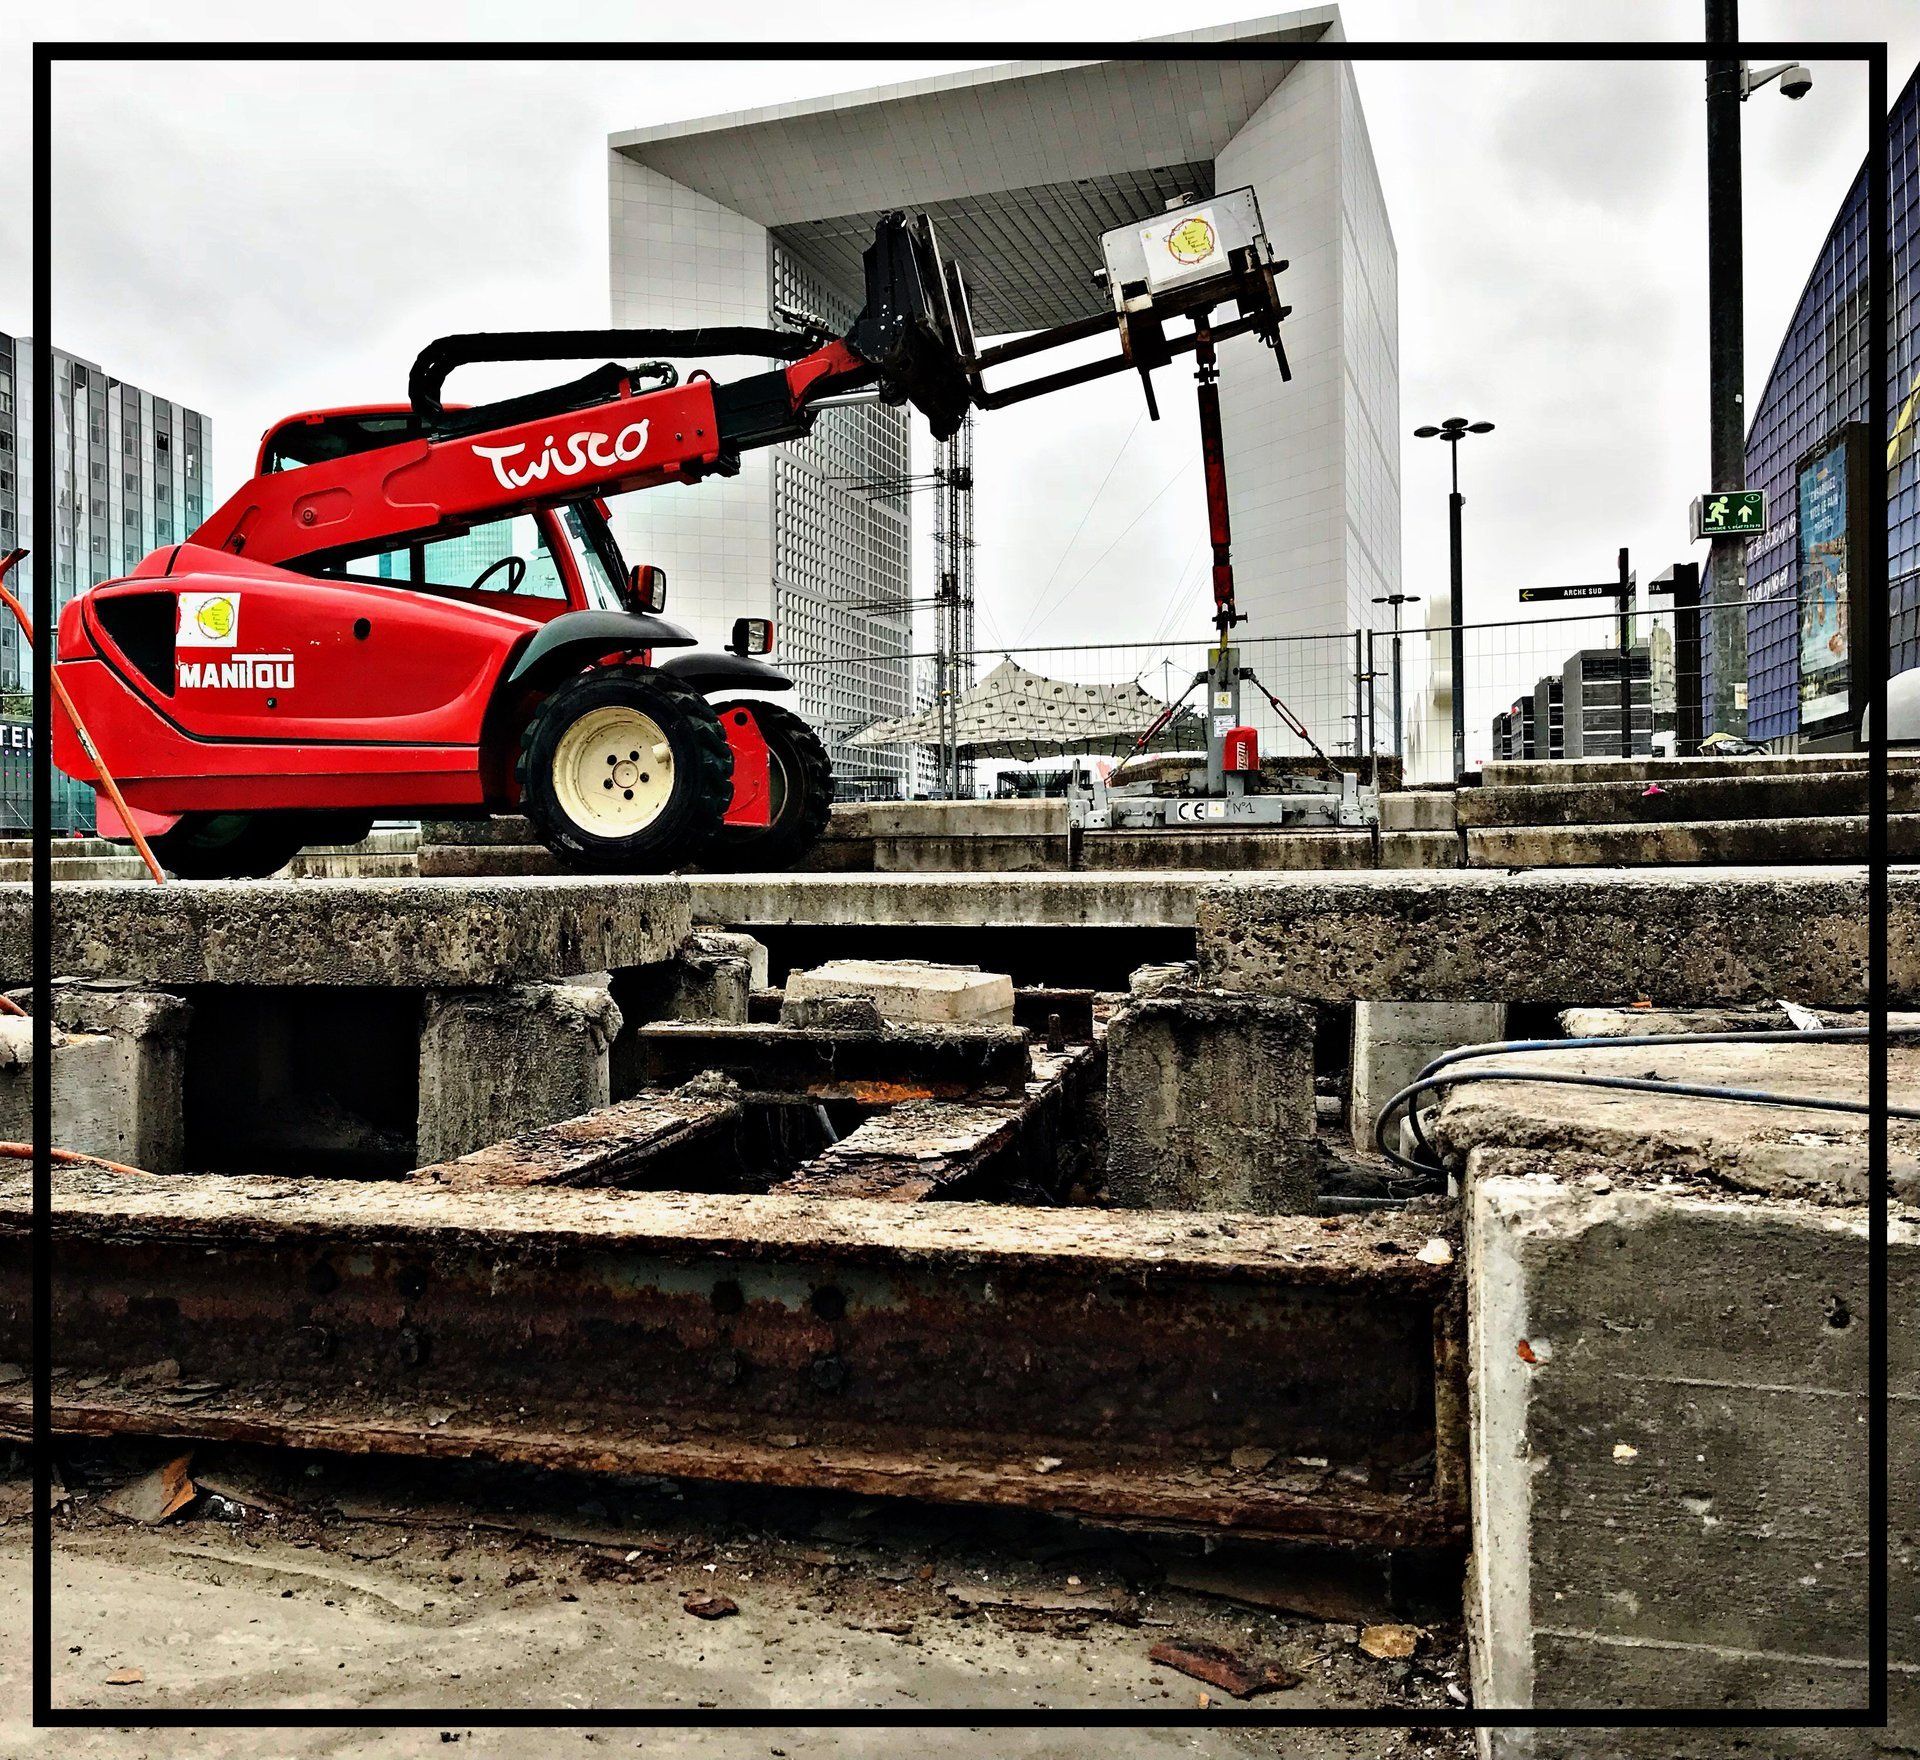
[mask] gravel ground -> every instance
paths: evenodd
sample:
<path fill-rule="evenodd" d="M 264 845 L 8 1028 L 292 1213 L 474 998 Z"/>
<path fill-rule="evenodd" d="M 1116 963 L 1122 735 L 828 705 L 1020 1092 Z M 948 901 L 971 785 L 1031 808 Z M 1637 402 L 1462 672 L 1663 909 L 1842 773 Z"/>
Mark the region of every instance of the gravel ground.
<path fill-rule="evenodd" d="M 544 1756 L 629 1753 L 717 1760 L 814 1760 L 814 1756 L 1151 1757 L 1284 1754 L 1295 1760 L 1452 1760 L 1472 1753 L 1463 1731 L 1335 1728 L 1279 1731 L 1151 1723 L 1169 1713 L 1399 1710 L 1411 1725 L 1464 1699 L 1456 1560 L 1423 1572 L 1281 1554 L 1214 1552 L 1025 1515 L 686 1484 L 203 1447 L 188 1467 L 196 1494 L 164 1522 L 142 1523 L 112 1508 L 166 1457 L 154 1448 L 95 1446 L 62 1451 L 54 1572 L 54 1696 L 60 1706 L 125 1709 L 129 1728 L 53 1734 L 29 1728 L 24 1644 L 0 1655 L 0 1755 L 162 1757 L 409 1755 Z M 28 1630 L 28 1488 L 20 1460 L 0 1483 L 0 1630 Z M 367 1723 L 302 1730 L 138 1731 L 141 1710 L 162 1707 L 229 1713 L 252 1706 L 292 1715 L 339 1707 Z M 1212 1646 L 1298 1682 L 1244 1701 L 1149 1656 L 1157 1646 Z M 1062 1717 L 1062 1728 L 805 1728 L 851 1710 L 905 1724 L 969 1710 Z M 794 1726 L 593 1728 L 593 1715 L 616 1707 L 641 1713 L 794 1718 Z M 459 1714 L 476 1705 L 552 1712 L 587 1726 L 568 1732 L 486 1727 Z M 1072 1727 L 1072 1713 L 1097 1708 L 1149 1726 L 1093 1731 Z M 431 1728 L 372 1728 L 401 1709 L 428 1713 Z"/>

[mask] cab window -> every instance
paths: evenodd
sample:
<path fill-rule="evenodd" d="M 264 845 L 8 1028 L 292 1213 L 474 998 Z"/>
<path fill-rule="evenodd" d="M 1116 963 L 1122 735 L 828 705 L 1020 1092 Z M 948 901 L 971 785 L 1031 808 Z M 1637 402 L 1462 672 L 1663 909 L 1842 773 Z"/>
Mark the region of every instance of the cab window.
<path fill-rule="evenodd" d="M 565 601 L 568 591 L 559 564 L 533 515 L 521 515 L 477 525 L 463 534 L 414 543 L 352 559 L 324 570 L 328 578 L 431 589 L 474 589 L 531 598 Z"/>

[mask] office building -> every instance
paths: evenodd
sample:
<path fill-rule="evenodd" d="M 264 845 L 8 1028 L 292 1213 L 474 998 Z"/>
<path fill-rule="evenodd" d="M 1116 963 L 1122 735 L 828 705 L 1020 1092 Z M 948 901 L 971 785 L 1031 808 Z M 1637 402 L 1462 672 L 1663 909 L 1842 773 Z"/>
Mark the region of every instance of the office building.
<path fill-rule="evenodd" d="M 1920 276 L 1916 276 L 1916 232 L 1920 227 L 1920 72 L 1909 78 L 1890 111 L 1887 288 L 1891 305 L 1887 361 L 1871 363 L 1867 346 L 1868 248 L 1864 165 L 1825 239 L 1779 349 L 1747 434 L 1746 483 L 1766 494 L 1766 528 L 1748 544 L 1746 733 L 1783 749 L 1852 746 L 1861 702 L 1852 677 L 1858 573 L 1850 566 L 1865 546 L 1886 542 L 1894 673 L 1920 665 L 1920 345 Z M 1888 474 L 1888 525 L 1884 534 L 1867 530 L 1865 487 L 1883 458 Z M 1886 373 L 1889 434 L 1875 437 L 1867 428 L 1870 372 Z M 1714 703 L 1709 642 L 1707 703 Z M 1707 600 L 1722 598 L 1709 575 Z"/>
<path fill-rule="evenodd" d="M 1292 263 L 1282 280 L 1291 384 L 1251 337 L 1223 344 L 1221 385 L 1238 587 L 1247 637 L 1352 629 L 1372 621 L 1373 600 L 1400 588 L 1397 257 L 1350 68 L 1280 55 L 1026 62 L 612 135 L 609 142 L 612 315 L 616 325 L 768 324 L 784 306 L 842 328 L 862 303 L 860 253 L 886 210 L 924 211 L 968 274 L 976 332 L 987 339 L 1101 312 L 1107 297 L 1093 282 L 1102 231 L 1156 214 L 1173 198 L 1254 186 L 1275 252 Z M 913 783 L 910 752 L 848 750 L 841 741 L 865 724 L 911 713 L 912 601 L 931 595 L 913 570 L 913 498 L 896 486 L 933 463 L 929 442 L 900 410 L 868 405 L 827 411 L 807 441 L 745 455 L 738 476 L 636 496 L 616 510 L 628 554 L 668 568 L 677 613 L 702 630 L 724 630 L 736 615 L 774 616 L 803 714 L 826 731 L 836 768 L 853 792 L 896 793 Z M 1342 36 L 1337 6 L 1192 32 L 1172 41 L 1266 49 Z M 1327 644 L 1326 679 L 1303 695 L 1346 702 L 1348 661 Z M 994 445 L 991 416 L 975 424 L 983 455 Z M 1264 747 L 1286 748 L 1278 727 L 1261 727 Z M 719 361 L 718 372 L 752 371 L 759 363 Z M 1126 634 L 1088 626 L 1086 640 Z"/>
<path fill-rule="evenodd" d="M 51 447 L 36 433 L 32 400 L 34 340 L 0 334 L 0 550 L 23 545 L 30 553 L 9 580 L 23 603 L 30 603 L 35 569 L 54 569 L 56 610 L 97 582 L 122 576 L 153 548 L 182 539 L 199 524 L 208 508 L 205 485 L 209 424 L 199 412 L 115 378 L 94 362 L 53 350 L 57 426 Z M 0 692 L 31 689 L 33 668 L 22 635 L 9 618 L 0 617 Z M 35 536 L 31 500 L 32 472 L 47 464 L 54 472 L 54 533 Z"/>

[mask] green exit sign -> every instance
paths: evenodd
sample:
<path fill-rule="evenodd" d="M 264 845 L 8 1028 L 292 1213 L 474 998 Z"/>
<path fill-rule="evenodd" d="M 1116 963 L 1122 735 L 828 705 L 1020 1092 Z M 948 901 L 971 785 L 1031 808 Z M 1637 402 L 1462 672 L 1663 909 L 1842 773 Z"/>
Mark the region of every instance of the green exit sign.
<path fill-rule="evenodd" d="M 1758 534 L 1765 526 L 1765 497 L 1762 491 L 1743 490 L 1709 494 L 1695 499 L 1692 505 L 1692 534 L 1696 541 L 1721 537 Z"/>

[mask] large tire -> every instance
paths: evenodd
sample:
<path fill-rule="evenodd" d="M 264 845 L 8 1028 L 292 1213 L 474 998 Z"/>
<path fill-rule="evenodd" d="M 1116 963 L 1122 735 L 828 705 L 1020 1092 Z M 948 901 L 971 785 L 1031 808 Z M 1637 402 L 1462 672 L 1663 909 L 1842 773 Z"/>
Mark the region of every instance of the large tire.
<path fill-rule="evenodd" d="M 306 839 L 303 827 L 289 816 L 274 814 L 224 814 L 200 813 L 185 815 L 170 831 L 148 840 L 155 856 L 173 877 L 183 880 L 265 878 L 283 869 L 304 846 Z"/>
<path fill-rule="evenodd" d="M 539 705 L 523 734 L 517 771 L 524 811 L 544 844 L 565 866 L 611 874 L 663 872 L 696 861 L 718 828 L 731 796 L 732 755 L 716 717 L 702 696 L 651 667 L 599 666 L 565 679 Z"/>
<path fill-rule="evenodd" d="M 726 700 L 713 705 L 722 722 L 731 710 L 750 709 L 769 748 L 772 819 L 766 827 L 722 826 L 702 858 L 702 867 L 718 871 L 779 871 L 800 861 L 818 840 L 829 822 L 833 790 L 831 763 L 818 735 L 801 717 L 780 704 L 758 700 Z"/>

